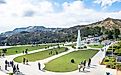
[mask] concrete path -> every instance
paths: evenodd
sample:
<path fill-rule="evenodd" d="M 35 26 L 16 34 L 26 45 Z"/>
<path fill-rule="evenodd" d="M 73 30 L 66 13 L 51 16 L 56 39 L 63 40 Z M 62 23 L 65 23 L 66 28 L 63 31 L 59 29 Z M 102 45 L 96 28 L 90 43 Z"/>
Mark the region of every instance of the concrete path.
<path fill-rule="evenodd" d="M 100 65 L 99 62 L 103 61 L 102 60 L 105 56 L 105 51 L 101 51 L 101 49 L 92 59 L 91 68 L 88 68 L 88 66 L 84 72 L 78 72 L 78 70 L 72 72 L 62 73 L 58 73 L 46 71 L 42 71 L 38 70 L 38 63 L 39 61 L 42 65 L 43 68 L 44 66 L 44 64 L 52 60 L 61 56 L 69 53 L 75 50 L 70 47 L 68 47 L 69 49 L 69 51 L 61 53 L 62 54 L 55 55 L 46 59 L 34 62 L 29 62 L 29 65 L 24 65 L 21 63 L 19 63 L 20 70 L 23 74 L 28 75 L 75 75 L 73 74 L 78 75 L 106 75 L 105 73 L 109 71 L 111 73 L 114 75 L 116 75 L 116 70 L 109 69 L 105 68 L 105 67 L 104 65 Z M 13 60 L 15 57 L 23 55 L 24 54 L 18 54 L 14 55 L 8 56 L 5 58 L 0 59 L 0 61 L 4 61 L 2 62 L 5 63 L 3 62 L 7 59 L 8 60 Z M 40 51 L 47 50 L 45 49 L 40 49 L 40 50 L 28 52 L 30 53 L 34 53 Z M 109 46 L 105 46 L 107 47 L 104 47 L 104 49 L 108 49 Z M 10 69 L 9 69 L 10 71 L 12 70 Z M 5 64 L 1 64 L 3 65 Z"/>
<path fill-rule="evenodd" d="M 38 64 L 36 63 L 41 62 L 39 63 L 43 64 L 47 62 L 60 56 L 66 54 L 64 53 L 63 53 L 58 56 L 54 56 L 46 59 L 31 63 L 29 63 L 30 65 L 29 66 L 25 65 L 23 67 L 23 64 L 21 64 L 21 69 L 22 67 L 21 71 L 26 75 L 75 75 L 73 74 L 77 75 L 81 75 L 79 74 L 84 75 L 105 75 L 106 72 L 110 72 L 111 74 L 116 75 L 115 73 L 117 72 L 114 70 L 105 68 L 105 66 L 104 65 L 100 65 L 99 62 L 101 62 L 102 58 L 103 60 L 104 55 L 104 51 L 102 52 L 103 51 L 99 51 L 92 59 L 91 68 L 86 68 L 85 72 L 78 72 L 78 70 L 72 72 L 62 73 L 58 73 L 46 71 L 42 72 L 44 71 L 39 71 L 38 68 Z M 29 72 L 33 71 L 32 72 L 32 73 Z M 66 53 L 68 53 L 67 51 Z"/>
<path fill-rule="evenodd" d="M 9 48 L 14 46 L 0 46 L 0 49 Z"/>
<path fill-rule="evenodd" d="M 20 53 L 20 54 L 10 55 L 10 56 L 5 56 L 5 58 L 0 58 L 0 61 L 3 61 L 0 63 L 1 66 L 3 71 L 7 73 L 10 71 L 13 72 L 11 71 L 12 70 L 12 68 L 9 68 L 9 71 L 6 71 L 4 69 L 5 67 L 4 65 L 6 64 L 4 63 L 6 59 L 7 61 L 12 61 L 15 58 L 19 56 L 21 56 L 26 54 Z M 40 62 L 49 61 L 51 59 L 51 60 L 56 58 L 58 57 L 64 55 L 75 50 L 70 50 L 66 52 L 64 52 L 57 55 L 52 56 L 51 58 L 44 59 L 43 61 Z M 39 50 L 30 51 L 30 52 L 28 52 L 28 54 L 31 54 L 36 52 L 45 51 L 45 50 L 53 49 L 53 48 L 57 48 L 57 46 L 54 46 L 46 49 L 39 49 Z M 62 46 L 61 44 L 60 47 L 66 47 L 66 46 Z M 15 62 L 16 64 L 21 64 L 21 63 L 17 63 Z M 68 47 L 72 49 L 71 47 Z M 31 62 L 30 62 L 31 63 Z M 23 64 L 22 65 L 23 65 Z"/>

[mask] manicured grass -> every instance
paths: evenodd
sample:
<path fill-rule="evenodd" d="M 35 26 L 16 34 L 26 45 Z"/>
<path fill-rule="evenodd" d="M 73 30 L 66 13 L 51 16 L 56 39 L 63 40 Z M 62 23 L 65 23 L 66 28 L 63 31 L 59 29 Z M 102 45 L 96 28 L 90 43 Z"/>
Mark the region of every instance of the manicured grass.
<path fill-rule="evenodd" d="M 63 47 L 61 48 L 50 49 L 48 50 L 42 51 L 30 54 L 20 56 L 15 58 L 14 61 L 21 63 L 22 63 L 22 59 L 25 58 L 27 58 L 30 62 L 34 62 L 35 61 L 44 59 L 57 54 L 56 52 L 58 52 L 58 54 L 63 52 L 68 51 L 64 49 L 66 48 Z M 52 55 L 51 53 L 52 51 Z"/>
<path fill-rule="evenodd" d="M 73 44 L 65 45 L 68 46 L 76 46 L 76 44 L 74 42 Z"/>
<path fill-rule="evenodd" d="M 96 50 L 85 50 L 83 51 L 79 50 L 81 51 L 75 51 L 60 57 L 49 62 L 45 64 L 45 69 L 49 71 L 56 72 L 67 72 L 74 71 L 78 69 L 77 66 L 79 63 L 85 59 L 87 60 L 95 55 L 98 51 Z M 75 63 L 71 63 L 71 59 L 74 59 Z"/>
<path fill-rule="evenodd" d="M 56 46 L 58 44 L 49 45 L 51 44 L 47 45 L 49 44 L 45 45 L 33 46 L 29 45 L 31 46 L 18 46 L 20 47 L 17 46 L 9 48 L 7 48 L 6 56 L 7 55 L 12 55 L 16 54 L 21 53 L 25 50 L 28 49 L 28 51 L 31 51 L 40 49 L 44 48 L 48 46 Z M 1 51 L 3 49 L 0 49 L 0 53 Z M 16 51 L 17 51 L 17 52 L 16 53 Z"/>
<path fill-rule="evenodd" d="M 100 44 L 98 45 L 88 45 L 89 47 L 94 48 L 101 48 L 105 46 Z"/>
<path fill-rule="evenodd" d="M 76 44 L 74 42 L 73 44 L 65 45 L 66 46 L 70 46 L 75 49 L 76 48 Z"/>

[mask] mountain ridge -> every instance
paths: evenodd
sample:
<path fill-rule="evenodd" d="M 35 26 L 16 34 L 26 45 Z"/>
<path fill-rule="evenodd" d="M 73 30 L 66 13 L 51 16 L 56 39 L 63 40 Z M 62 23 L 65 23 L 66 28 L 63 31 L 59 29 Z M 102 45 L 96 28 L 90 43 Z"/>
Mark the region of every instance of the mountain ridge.
<path fill-rule="evenodd" d="M 39 32 L 44 31 L 50 31 L 54 32 L 62 29 L 63 28 L 47 28 L 43 26 L 27 26 L 29 27 L 16 28 L 12 31 L 8 31 L 0 34 L 0 36 L 8 37 L 15 34 L 22 32 L 32 32 L 41 31 Z"/>
<path fill-rule="evenodd" d="M 102 27 L 100 26 L 105 26 L 106 29 L 111 29 L 109 30 L 113 29 L 113 27 L 119 28 L 121 31 L 121 19 L 114 19 L 109 17 L 105 19 L 104 20 L 89 24 L 85 25 L 79 25 L 71 27 L 69 28 L 71 29 L 75 27 L 77 27 L 78 30 L 81 26 L 81 29 L 83 27 L 87 27 L 85 26 L 89 27 L 93 27 L 97 26 Z M 25 31 L 29 32 L 40 31 L 54 31 L 52 32 L 57 31 L 64 29 L 70 29 L 68 28 L 47 28 L 43 26 L 27 26 L 29 27 L 16 28 L 12 31 L 8 31 L 0 34 L 0 36 L 7 36 L 5 37 L 10 36 L 11 36 L 11 35 Z"/>
<path fill-rule="evenodd" d="M 121 32 L 121 20 L 119 19 L 108 18 L 104 19 L 104 20 L 93 23 L 86 25 L 78 25 L 68 28 L 47 28 L 43 26 L 32 26 L 21 28 L 17 28 L 12 31 L 6 32 L 1 34 L 0 37 L 0 43 L 4 43 L 6 42 L 12 44 L 10 45 L 17 44 L 26 44 L 35 42 L 38 43 L 43 43 L 47 42 L 45 43 L 54 42 L 52 43 L 57 42 L 61 42 L 72 41 L 76 41 L 77 35 L 77 30 L 81 29 L 81 36 L 84 37 L 88 37 L 89 35 L 96 36 L 94 35 L 98 36 L 102 35 L 104 33 L 110 33 L 111 29 L 113 32 L 115 29 L 119 29 Z"/>

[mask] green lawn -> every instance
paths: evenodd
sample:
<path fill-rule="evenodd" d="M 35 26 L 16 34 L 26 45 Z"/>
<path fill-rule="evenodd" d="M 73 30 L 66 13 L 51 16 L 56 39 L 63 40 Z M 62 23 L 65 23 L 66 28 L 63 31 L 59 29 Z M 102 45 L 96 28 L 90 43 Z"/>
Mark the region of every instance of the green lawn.
<path fill-rule="evenodd" d="M 94 48 L 101 48 L 105 46 L 100 44 L 98 45 L 88 45 L 89 47 Z"/>
<path fill-rule="evenodd" d="M 15 47 L 7 48 L 7 52 L 6 55 L 14 55 L 12 54 L 22 53 L 22 51 L 25 51 L 23 50 L 28 49 L 28 51 L 30 51 L 40 49 L 46 47 L 46 45 L 41 45 L 43 46 L 32 46 L 34 47 L 30 46 L 25 46 Z M 17 53 L 16 52 L 17 50 Z"/>
<path fill-rule="evenodd" d="M 49 62 L 45 64 L 45 69 L 49 71 L 56 72 L 68 72 L 77 70 L 77 65 L 82 61 L 85 59 L 87 60 L 95 55 L 98 51 L 96 50 L 85 50 L 83 51 L 75 51 L 60 57 Z M 75 63 L 71 63 L 71 59 L 74 59 L 75 61 Z"/>
<path fill-rule="evenodd" d="M 44 59 L 57 54 L 55 53 L 58 52 L 58 54 L 63 52 L 68 51 L 64 49 L 66 48 L 63 47 L 61 48 L 50 49 L 48 50 L 42 51 L 30 54 L 20 56 L 15 58 L 14 61 L 21 63 L 22 63 L 22 59 L 25 58 L 27 58 L 30 62 L 34 62 L 35 61 Z M 52 50 L 52 55 L 51 53 Z"/>
<path fill-rule="evenodd" d="M 23 46 L 17 47 L 17 46 L 9 48 L 7 48 L 7 52 L 6 55 L 12 55 L 16 54 L 21 53 L 25 50 L 28 49 L 28 51 L 31 51 L 40 49 L 44 48 L 48 46 L 56 46 L 58 44 L 54 44 L 50 45 L 51 44 L 47 45 L 49 44 L 45 45 L 33 46 L 29 45 L 31 46 Z M 3 49 L 0 49 L 0 53 L 1 51 Z M 17 52 L 16 53 L 16 51 L 17 51 Z"/>
<path fill-rule="evenodd" d="M 73 44 L 65 45 L 66 46 L 76 46 L 76 44 L 74 42 Z"/>

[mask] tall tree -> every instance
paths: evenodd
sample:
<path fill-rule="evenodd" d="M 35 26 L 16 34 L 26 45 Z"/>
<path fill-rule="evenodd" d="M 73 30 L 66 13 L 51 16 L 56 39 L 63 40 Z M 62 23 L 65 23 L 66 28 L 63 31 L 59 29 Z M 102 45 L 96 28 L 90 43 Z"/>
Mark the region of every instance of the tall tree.
<path fill-rule="evenodd" d="M 113 33 L 114 35 L 113 31 L 109 30 L 111 31 L 108 31 L 108 37 L 109 39 L 113 39 Z"/>
<path fill-rule="evenodd" d="M 120 36 L 120 30 L 115 28 L 114 31 L 114 35 L 117 40 L 118 36 L 119 34 Z"/>

